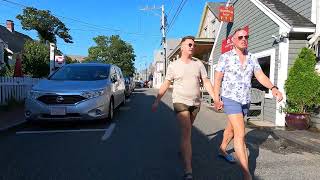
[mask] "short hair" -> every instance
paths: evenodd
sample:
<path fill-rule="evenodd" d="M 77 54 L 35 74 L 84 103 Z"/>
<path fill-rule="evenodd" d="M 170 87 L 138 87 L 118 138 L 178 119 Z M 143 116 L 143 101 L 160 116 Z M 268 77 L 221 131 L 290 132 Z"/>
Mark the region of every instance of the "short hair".
<path fill-rule="evenodd" d="M 242 30 L 247 31 L 243 28 L 239 28 L 235 29 L 235 30 L 233 34 L 233 36 L 238 32 Z"/>
<path fill-rule="evenodd" d="M 187 36 L 183 37 L 180 43 L 181 44 L 188 39 L 192 39 L 191 40 L 195 41 L 195 37 L 193 36 Z"/>

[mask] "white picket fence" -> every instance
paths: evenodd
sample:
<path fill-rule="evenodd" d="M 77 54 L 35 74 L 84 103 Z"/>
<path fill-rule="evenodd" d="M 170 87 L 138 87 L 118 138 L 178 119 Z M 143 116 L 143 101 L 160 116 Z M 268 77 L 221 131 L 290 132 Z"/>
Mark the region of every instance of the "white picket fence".
<path fill-rule="evenodd" d="M 31 90 L 32 86 L 36 84 L 40 79 L 36 78 L 24 77 L 0 77 L 0 105 L 6 105 L 11 98 L 12 100 L 12 98 L 18 101 L 23 101 L 27 96 L 29 91 Z"/>

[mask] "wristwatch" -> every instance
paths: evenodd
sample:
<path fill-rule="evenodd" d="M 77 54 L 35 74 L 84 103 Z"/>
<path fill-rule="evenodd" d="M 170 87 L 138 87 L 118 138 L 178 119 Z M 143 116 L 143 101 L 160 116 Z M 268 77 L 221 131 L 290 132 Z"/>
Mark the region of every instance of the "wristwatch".
<path fill-rule="evenodd" d="M 269 89 L 272 91 L 274 87 L 275 88 L 278 90 L 278 87 L 276 86 L 274 86 Z"/>

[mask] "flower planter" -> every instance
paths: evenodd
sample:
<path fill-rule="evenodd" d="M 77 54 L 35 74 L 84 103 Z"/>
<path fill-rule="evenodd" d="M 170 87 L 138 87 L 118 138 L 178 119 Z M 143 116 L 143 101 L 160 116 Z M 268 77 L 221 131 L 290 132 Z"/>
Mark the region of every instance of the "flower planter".
<path fill-rule="evenodd" d="M 300 130 L 305 130 L 309 128 L 311 120 L 310 115 L 309 113 L 287 113 L 285 118 L 286 124 L 289 128 L 292 128 Z"/>

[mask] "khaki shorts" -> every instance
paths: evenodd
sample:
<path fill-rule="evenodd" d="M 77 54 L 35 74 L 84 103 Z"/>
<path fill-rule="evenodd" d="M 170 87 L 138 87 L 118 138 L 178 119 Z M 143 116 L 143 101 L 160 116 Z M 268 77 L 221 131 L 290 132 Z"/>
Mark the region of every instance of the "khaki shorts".
<path fill-rule="evenodd" d="M 177 113 L 185 111 L 189 111 L 191 115 L 196 116 L 197 114 L 200 110 L 200 105 L 196 106 L 189 106 L 185 104 L 181 103 L 173 103 L 174 111 Z"/>

